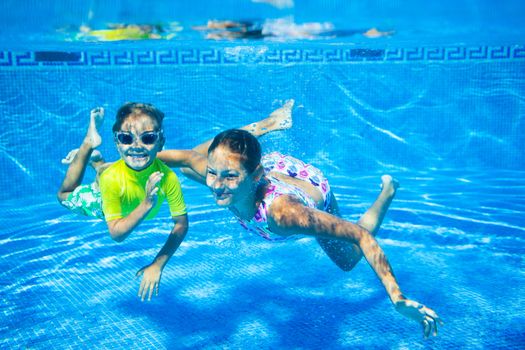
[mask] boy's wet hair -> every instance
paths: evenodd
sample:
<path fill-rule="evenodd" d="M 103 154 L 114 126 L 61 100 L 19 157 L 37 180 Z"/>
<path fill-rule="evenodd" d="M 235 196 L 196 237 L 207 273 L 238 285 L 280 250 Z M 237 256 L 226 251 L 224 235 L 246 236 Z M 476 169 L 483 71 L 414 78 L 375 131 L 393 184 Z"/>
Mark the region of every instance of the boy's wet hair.
<path fill-rule="evenodd" d="M 123 123 L 130 115 L 137 115 L 142 114 L 150 116 L 157 124 L 160 131 L 163 125 L 164 113 L 157 108 L 151 104 L 146 103 L 128 102 L 119 108 L 116 115 L 116 119 L 112 129 L 113 132 L 117 132 L 120 131 Z"/>
<path fill-rule="evenodd" d="M 220 145 L 225 146 L 234 153 L 241 155 L 241 162 L 245 169 L 250 173 L 254 172 L 261 160 L 261 147 L 256 137 L 247 131 L 239 129 L 230 129 L 222 132 L 215 136 L 208 150 L 208 155 Z"/>

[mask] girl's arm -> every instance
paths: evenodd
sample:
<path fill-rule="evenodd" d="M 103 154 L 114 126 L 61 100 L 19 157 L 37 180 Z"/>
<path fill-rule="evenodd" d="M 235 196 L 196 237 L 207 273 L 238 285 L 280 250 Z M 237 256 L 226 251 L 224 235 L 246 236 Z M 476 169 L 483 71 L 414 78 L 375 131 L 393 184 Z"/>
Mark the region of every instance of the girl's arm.
<path fill-rule="evenodd" d="M 342 219 L 325 212 L 304 206 L 299 200 L 292 196 L 284 195 L 274 200 L 270 208 L 268 218 L 269 227 L 273 232 L 285 236 L 296 234 L 308 235 L 322 238 L 343 240 L 357 244 L 362 251 L 364 256 L 380 280 L 387 292 L 391 301 L 400 313 L 421 323 L 424 331 L 424 335 L 437 334 L 437 323 L 442 323 L 438 316 L 434 311 L 415 301 L 410 300 L 404 297 L 396 280 L 391 266 L 388 261 L 384 252 L 375 239 L 368 231 L 358 225 Z"/>
<path fill-rule="evenodd" d="M 383 251 L 373 236 L 366 230 L 360 226 L 322 211 L 304 206 L 301 202 L 294 197 L 290 196 L 281 196 L 275 200 L 270 208 L 269 217 L 269 226 L 272 231 L 278 234 L 285 236 L 296 234 L 308 235 L 323 238 L 345 240 L 358 245 L 362 251 L 364 256 L 378 276 L 385 288 L 393 304 L 400 300 L 405 299 L 401 292 L 393 273 L 392 269 Z"/>
<path fill-rule="evenodd" d="M 205 185 L 207 163 L 207 159 L 204 155 L 193 150 L 166 150 L 158 153 L 157 157 L 167 165 L 172 168 L 176 167 L 180 168 L 184 175 L 185 175 L 191 179 Z"/>

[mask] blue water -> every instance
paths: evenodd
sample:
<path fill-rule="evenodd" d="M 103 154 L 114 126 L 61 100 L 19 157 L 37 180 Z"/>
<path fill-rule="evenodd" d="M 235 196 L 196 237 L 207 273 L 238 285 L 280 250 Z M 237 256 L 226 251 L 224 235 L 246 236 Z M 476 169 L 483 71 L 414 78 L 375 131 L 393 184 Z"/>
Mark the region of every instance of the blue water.
<path fill-rule="evenodd" d="M 11 349 L 345 349 L 521 349 L 525 341 L 524 290 L 525 139 L 525 48 L 523 44 L 522 5 L 517 1 L 502 1 L 496 12 L 489 2 L 454 1 L 455 12 L 446 1 L 424 9 L 409 1 L 406 7 L 382 2 L 296 1 L 295 8 L 281 9 L 246 1 L 234 9 L 228 1 L 208 6 L 198 0 L 193 7 L 177 4 L 142 7 L 125 2 L 56 2 L 53 6 L 31 3 L 33 11 L 8 0 L 0 12 L 3 34 L 0 44 L 0 170 L 0 220 L 0 348 Z M 356 221 L 377 196 L 381 174 L 393 174 L 402 184 L 377 237 L 391 263 L 404 294 L 433 308 L 445 322 L 438 337 L 424 341 L 420 327 L 396 313 L 371 268 L 363 261 L 350 273 L 338 271 L 310 237 L 275 245 L 245 233 L 229 214 L 215 205 L 207 190 L 180 175 L 190 217 L 190 232 L 164 271 L 159 297 L 143 304 L 136 296 L 139 282 L 133 275 L 156 255 L 172 225 L 166 207 L 155 220 L 143 223 L 123 244 L 113 243 L 103 222 L 74 215 L 56 203 L 55 194 L 67 169 L 59 161 L 83 140 L 91 107 L 102 105 L 106 110 L 101 151 L 108 160 L 118 159 L 110 131 L 115 111 L 125 101 L 152 102 L 165 112 L 166 148 L 190 148 L 227 127 L 238 126 L 263 118 L 289 98 L 295 99 L 293 128 L 262 137 L 263 149 L 292 154 L 321 168 L 329 179 L 345 218 Z M 62 42 L 56 28 L 87 22 L 89 9 L 95 12 L 91 25 L 113 21 L 176 20 L 186 25 L 203 23 L 207 18 L 235 18 L 239 12 L 248 17 L 271 18 L 293 15 L 296 22 L 328 21 L 341 29 L 376 27 L 396 30 L 395 36 L 374 40 L 358 37 L 306 40 L 209 42 L 187 30 L 172 41 L 109 43 Z M 86 183 L 95 177 L 89 170 Z"/>

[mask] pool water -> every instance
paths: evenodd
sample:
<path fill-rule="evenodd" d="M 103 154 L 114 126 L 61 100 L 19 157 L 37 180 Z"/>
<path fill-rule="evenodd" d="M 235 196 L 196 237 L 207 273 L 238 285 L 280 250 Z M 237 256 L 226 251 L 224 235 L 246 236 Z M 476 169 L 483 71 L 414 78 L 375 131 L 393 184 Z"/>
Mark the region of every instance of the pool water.
<path fill-rule="evenodd" d="M 525 160 L 524 153 L 525 59 L 519 1 L 502 1 L 499 11 L 491 11 L 491 3 L 454 2 L 457 12 L 447 11 L 447 2 L 426 10 L 416 6 L 365 2 L 305 1 L 282 9 L 260 2 L 246 2 L 234 9 L 229 1 L 208 6 L 199 0 L 193 6 L 160 4 L 146 9 L 119 0 L 110 6 L 98 1 L 82 3 L 59 1 L 53 6 L 32 3 L 34 11 L 7 0 L 2 16 L 4 30 L 0 53 L 0 111 L 3 124 L 0 141 L 0 219 L 0 348 L 10 349 L 356 349 L 521 349 L 524 342 L 524 268 Z M 137 298 L 139 282 L 133 275 L 156 255 L 172 226 L 167 207 L 155 219 L 144 223 L 123 243 L 113 243 L 103 222 L 73 214 L 59 205 L 54 197 L 67 168 L 59 161 L 83 140 L 91 108 L 102 105 L 107 111 L 100 150 L 108 161 L 118 159 L 110 130 L 116 110 L 125 101 L 151 102 L 165 112 L 166 148 L 191 148 L 226 128 L 244 125 L 262 118 L 291 98 L 295 100 L 292 128 L 262 137 L 263 150 L 289 153 L 319 167 L 329 179 L 345 219 L 356 221 L 378 195 L 381 174 L 390 173 L 402 183 L 377 237 L 391 264 L 404 294 L 433 308 L 445 322 L 438 336 L 424 340 L 420 326 L 396 313 L 370 266 L 362 260 L 352 272 L 343 272 L 330 262 L 313 239 L 303 238 L 283 243 L 270 243 L 243 231 L 228 212 L 217 207 L 207 190 L 179 174 L 189 212 L 190 231 L 164 271 L 159 296 L 146 303 Z M 188 28 L 212 18 L 235 18 L 237 11 L 250 18 L 278 18 L 293 15 L 295 22 L 330 22 L 338 29 L 369 28 L 394 29 L 394 36 L 373 39 L 357 36 L 312 39 L 207 41 Z M 92 26 L 125 19 L 137 23 L 149 18 L 177 21 L 186 29 L 172 40 L 113 42 L 65 42 L 55 29 L 84 22 L 94 10 Z M 89 170 L 84 182 L 92 181 L 95 175 Z M 37 11 L 46 20 L 36 21 Z"/>

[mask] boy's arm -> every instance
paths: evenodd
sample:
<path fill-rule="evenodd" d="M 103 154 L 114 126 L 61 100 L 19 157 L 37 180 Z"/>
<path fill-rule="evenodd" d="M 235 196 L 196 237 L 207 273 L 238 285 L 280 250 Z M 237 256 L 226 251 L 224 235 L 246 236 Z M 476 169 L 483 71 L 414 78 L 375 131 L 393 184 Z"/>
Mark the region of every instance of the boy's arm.
<path fill-rule="evenodd" d="M 171 257 L 178 248 L 184 239 L 188 230 L 188 219 L 186 214 L 172 218 L 175 224 L 164 245 L 159 252 L 152 263 L 142 268 L 137 272 L 136 276 L 143 276 L 139 289 L 138 296 L 144 301 L 146 298 L 150 301 L 154 292 L 157 297 L 162 271 L 163 269 Z"/>
<path fill-rule="evenodd" d="M 107 221 L 108 228 L 112 239 L 118 242 L 121 242 L 126 239 L 129 235 L 144 219 L 155 205 L 157 200 L 157 193 L 159 188 L 157 185 L 161 180 L 164 175 L 160 172 L 155 172 L 149 176 L 146 186 L 146 195 L 144 200 L 129 214 L 125 217 L 113 220 Z"/>

